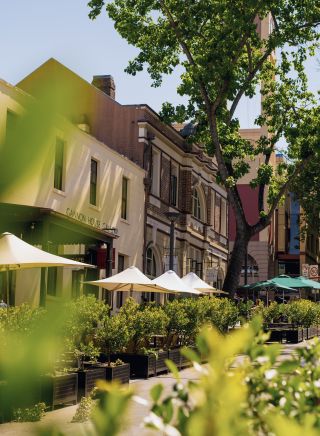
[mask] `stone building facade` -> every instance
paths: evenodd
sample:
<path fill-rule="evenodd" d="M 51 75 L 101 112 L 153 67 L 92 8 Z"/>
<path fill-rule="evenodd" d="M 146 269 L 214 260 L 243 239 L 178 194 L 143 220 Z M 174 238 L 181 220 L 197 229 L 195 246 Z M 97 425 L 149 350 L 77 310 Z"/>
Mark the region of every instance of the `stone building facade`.
<path fill-rule="evenodd" d="M 111 76 L 95 76 L 91 85 L 52 58 L 18 84 L 23 89 L 35 96 L 40 90 L 40 84 L 48 83 L 52 86 L 60 87 L 62 82 L 72 96 L 73 105 L 72 110 L 61 107 L 60 111 L 72 121 L 86 120 L 91 135 L 131 160 L 147 173 L 144 180 L 145 194 L 143 247 L 139 255 L 145 272 L 152 277 L 159 275 L 169 268 L 169 245 L 170 221 L 167 214 L 171 212 L 180 213 L 175 231 L 174 267 L 180 276 L 190 271 L 194 271 L 209 282 L 220 287 L 224 279 L 228 258 L 228 213 L 226 192 L 216 181 L 216 166 L 214 161 L 208 157 L 201 146 L 189 144 L 186 140 L 186 131 L 188 127 L 177 126 L 173 127 L 163 123 L 155 112 L 148 105 L 122 105 L 115 100 L 115 84 Z M 115 253 L 115 272 L 121 269 L 118 260 L 118 253 Z M 138 193 L 133 192 L 130 201 L 136 202 Z"/>

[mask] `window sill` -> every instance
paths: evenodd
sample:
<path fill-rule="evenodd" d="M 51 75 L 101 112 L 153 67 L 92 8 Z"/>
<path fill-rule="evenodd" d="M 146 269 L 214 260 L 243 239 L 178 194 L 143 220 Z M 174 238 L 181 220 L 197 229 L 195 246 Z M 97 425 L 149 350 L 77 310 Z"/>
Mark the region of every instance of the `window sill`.
<path fill-rule="evenodd" d="M 120 222 L 125 223 L 125 224 L 130 225 L 130 222 L 128 220 L 121 218 L 120 217 Z"/>
<path fill-rule="evenodd" d="M 89 203 L 89 208 L 98 212 L 101 212 L 101 208 L 100 207 Z"/>
<path fill-rule="evenodd" d="M 63 197 L 66 197 L 66 195 L 65 191 L 60 190 L 55 188 L 53 188 L 53 192 Z"/>

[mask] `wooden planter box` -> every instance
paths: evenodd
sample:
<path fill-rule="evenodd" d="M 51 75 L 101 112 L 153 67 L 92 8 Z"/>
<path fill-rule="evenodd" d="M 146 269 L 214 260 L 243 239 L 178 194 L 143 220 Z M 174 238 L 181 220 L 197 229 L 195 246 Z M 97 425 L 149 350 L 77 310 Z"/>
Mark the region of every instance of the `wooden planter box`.
<path fill-rule="evenodd" d="M 108 381 L 117 380 L 121 382 L 122 383 L 129 383 L 130 375 L 130 366 L 127 362 L 122 365 L 114 366 L 110 366 L 109 367 L 107 363 L 99 363 L 101 362 L 93 363 L 86 363 L 85 361 L 84 365 L 86 369 L 100 368 L 104 368 L 106 372 L 106 377 L 104 378 Z"/>
<path fill-rule="evenodd" d="M 147 378 L 156 375 L 156 357 L 153 355 L 148 355 L 128 353 L 120 353 L 112 356 L 112 360 L 119 358 L 124 362 L 130 364 L 130 377 L 143 378 Z"/>
<path fill-rule="evenodd" d="M 168 370 L 168 369 L 165 363 L 165 360 L 168 359 L 168 351 L 160 351 L 158 352 L 158 356 L 156 359 L 156 373 L 157 375 L 162 372 L 167 372 Z"/>
<path fill-rule="evenodd" d="M 169 350 L 168 353 L 168 357 L 179 369 L 180 365 L 180 349 L 178 348 L 174 348 L 176 349 Z"/>
<path fill-rule="evenodd" d="M 60 405 L 71 404 L 69 403 L 76 404 L 77 402 L 78 386 L 78 373 L 71 373 L 69 374 L 53 376 L 43 376 L 41 379 L 41 401 L 45 402 L 46 406 L 50 407 L 53 410 L 55 406 Z"/>
<path fill-rule="evenodd" d="M 269 341 L 274 342 L 282 342 L 284 337 L 286 337 L 286 331 L 281 329 L 277 330 L 275 329 L 270 331 L 270 336 Z"/>
<path fill-rule="evenodd" d="M 78 401 L 80 401 L 81 397 L 90 395 L 91 391 L 93 390 L 96 385 L 97 380 L 106 380 L 106 371 L 105 367 L 96 367 L 90 369 L 78 370 Z"/>
<path fill-rule="evenodd" d="M 310 339 L 318 335 L 318 328 L 314 326 L 312 326 L 307 329 L 307 338 Z"/>
<path fill-rule="evenodd" d="M 286 338 L 287 342 L 292 343 L 296 343 L 301 342 L 304 338 L 304 329 L 300 328 L 296 328 L 296 329 L 286 331 Z"/>
<path fill-rule="evenodd" d="M 130 375 L 130 364 L 126 363 L 123 363 L 125 364 L 113 367 L 105 366 L 106 372 L 106 380 L 110 381 L 115 380 L 116 380 L 122 383 L 122 384 L 129 383 Z"/>

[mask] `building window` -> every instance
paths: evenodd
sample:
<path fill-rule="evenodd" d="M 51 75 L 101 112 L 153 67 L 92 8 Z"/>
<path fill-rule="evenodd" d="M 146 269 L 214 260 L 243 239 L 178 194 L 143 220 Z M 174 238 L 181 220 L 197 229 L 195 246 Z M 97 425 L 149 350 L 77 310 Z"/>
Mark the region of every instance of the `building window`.
<path fill-rule="evenodd" d="M 125 268 L 125 256 L 119 254 L 118 257 L 118 273 L 122 272 Z M 118 291 L 116 295 L 116 306 L 117 308 L 121 308 L 123 304 L 123 292 L 119 291 Z"/>
<path fill-rule="evenodd" d="M 152 170 L 151 179 L 152 177 L 151 193 L 156 196 L 159 197 L 160 193 L 160 156 L 161 158 L 160 152 L 159 152 L 154 149 L 152 151 Z"/>
<path fill-rule="evenodd" d="M 123 177 L 122 182 L 122 194 L 121 213 L 121 218 L 127 220 L 128 218 L 128 179 L 125 177 Z"/>
<path fill-rule="evenodd" d="M 55 153 L 54 175 L 54 188 L 62 191 L 63 189 L 63 178 L 64 156 L 64 142 L 61 138 L 56 138 Z"/>
<path fill-rule="evenodd" d="M 90 182 L 90 204 L 97 206 L 97 188 L 98 168 L 98 163 L 95 159 L 91 159 L 91 163 Z"/>
<path fill-rule="evenodd" d="M 151 247 L 149 247 L 146 252 L 146 274 L 151 278 L 155 278 L 157 274 L 156 267 L 156 262 L 155 258 L 154 253 Z"/>
<path fill-rule="evenodd" d="M 221 235 L 226 236 L 227 236 L 227 206 L 226 201 L 225 199 L 221 199 L 221 224 L 220 231 Z"/>
<path fill-rule="evenodd" d="M 221 219 L 220 217 L 221 213 L 221 196 L 217 194 L 216 197 L 215 202 L 214 221 L 214 227 L 216 232 L 219 233 L 220 233 L 220 229 Z"/>
<path fill-rule="evenodd" d="M 170 203 L 171 205 L 176 207 L 177 206 L 178 188 L 178 169 L 177 167 L 172 165 L 171 167 L 170 186 Z"/>
<path fill-rule="evenodd" d="M 214 230 L 215 227 L 215 191 L 211 191 L 211 225 Z"/>
<path fill-rule="evenodd" d="M 197 189 L 193 189 L 192 194 L 192 213 L 194 217 L 200 220 L 201 218 L 201 206 L 200 201 L 199 194 Z"/>

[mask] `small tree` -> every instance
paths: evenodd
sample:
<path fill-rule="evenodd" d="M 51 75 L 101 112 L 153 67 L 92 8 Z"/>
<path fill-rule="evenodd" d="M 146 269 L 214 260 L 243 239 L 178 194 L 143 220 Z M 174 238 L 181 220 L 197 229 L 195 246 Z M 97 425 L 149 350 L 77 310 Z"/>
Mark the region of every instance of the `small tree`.
<path fill-rule="evenodd" d="M 168 349 L 174 342 L 174 338 L 178 338 L 184 336 L 189 321 L 188 318 L 187 313 L 184 309 L 183 305 L 181 303 L 179 299 L 175 299 L 167 302 L 163 307 L 164 311 L 168 318 L 168 322 L 166 328 L 166 345 Z"/>
<path fill-rule="evenodd" d="M 116 353 L 122 351 L 128 344 L 130 337 L 129 329 L 126 323 L 126 318 L 122 315 L 118 315 L 112 316 L 106 316 L 101 327 L 98 331 L 97 337 L 98 343 L 101 347 L 102 351 L 105 351 L 108 357 L 108 364 L 110 367 L 111 361 L 111 353 Z"/>
<path fill-rule="evenodd" d="M 161 307 L 154 307 L 146 305 L 142 307 L 131 298 L 125 301 L 125 303 L 120 310 L 120 313 L 124 318 L 130 333 L 130 343 L 128 347 L 131 352 L 139 352 L 143 347 L 149 348 L 149 345 L 151 337 L 157 334 L 164 334 L 168 322 L 168 318 Z"/>

